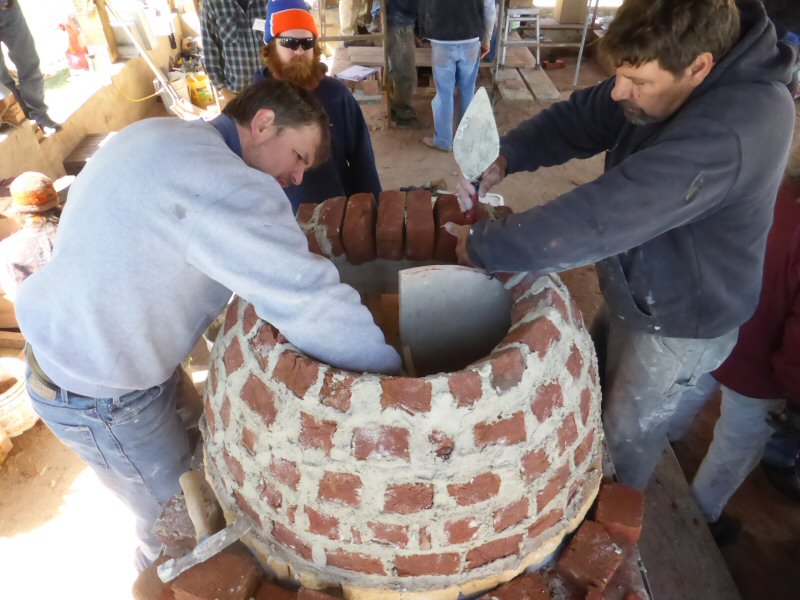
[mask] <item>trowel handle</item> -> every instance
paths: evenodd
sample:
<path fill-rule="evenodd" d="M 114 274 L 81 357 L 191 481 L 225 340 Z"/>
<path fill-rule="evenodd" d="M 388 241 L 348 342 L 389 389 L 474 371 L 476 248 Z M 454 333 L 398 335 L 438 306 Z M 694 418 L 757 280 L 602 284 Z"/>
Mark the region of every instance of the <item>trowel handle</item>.
<path fill-rule="evenodd" d="M 465 224 L 472 224 L 476 222 L 477 218 L 477 208 L 479 200 L 477 189 L 478 191 L 479 182 L 476 181 L 472 183 L 475 186 L 476 192 L 471 195 L 472 207 L 464 213 Z"/>
<path fill-rule="evenodd" d="M 200 474 L 194 470 L 189 470 L 179 477 L 179 482 L 183 491 L 188 514 L 194 526 L 197 540 L 199 541 L 212 533 L 211 526 L 207 515 L 202 493 Z"/>

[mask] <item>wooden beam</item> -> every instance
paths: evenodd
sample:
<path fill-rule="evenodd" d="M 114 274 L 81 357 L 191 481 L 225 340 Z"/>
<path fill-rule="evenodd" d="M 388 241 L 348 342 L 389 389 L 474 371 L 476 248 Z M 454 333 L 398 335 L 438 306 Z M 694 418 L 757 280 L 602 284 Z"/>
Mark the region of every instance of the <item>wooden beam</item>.
<path fill-rule="evenodd" d="M 342 50 L 347 50 L 351 64 L 356 64 L 364 66 L 383 66 L 383 47 L 362 47 L 352 46 L 346 49 L 337 49 L 337 54 Z M 508 47 L 505 66 L 515 68 L 535 68 L 535 60 L 526 47 Z M 415 61 L 417 67 L 432 67 L 431 48 L 415 48 Z"/>
<path fill-rule="evenodd" d="M 543 103 L 551 103 L 561 101 L 561 95 L 543 69 L 519 69 L 519 73 L 538 102 Z"/>
<path fill-rule="evenodd" d="M 513 102 L 532 102 L 534 99 L 524 82 L 517 69 L 510 68 L 500 69 L 497 73 L 496 82 L 498 90 L 503 100 Z"/>
<path fill-rule="evenodd" d="M 667 446 L 646 490 L 644 522 L 639 547 L 654 600 L 680 599 L 685 600 L 704 600 L 711 599 L 740 600 L 740 595 L 720 552 L 693 497 L 672 449 Z"/>

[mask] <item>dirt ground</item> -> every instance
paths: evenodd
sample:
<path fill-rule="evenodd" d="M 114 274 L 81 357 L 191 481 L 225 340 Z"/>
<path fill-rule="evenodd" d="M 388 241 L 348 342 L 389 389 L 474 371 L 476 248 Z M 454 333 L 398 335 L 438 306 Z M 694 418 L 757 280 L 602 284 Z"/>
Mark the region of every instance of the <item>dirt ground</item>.
<path fill-rule="evenodd" d="M 70 450 L 64 448 L 41 423 L 14 440 L 14 450 L 5 465 L 0 468 L 0 598 L 11 600 L 33 600 L 57 598 L 65 600 L 100 600 L 129 598 L 135 574 L 133 566 L 134 533 L 132 517 Z M 798 597 L 800 572 L 796 567 L 800 552 L 800 507 L 773 491 L 758 467 L 730 503 L 730 513 L 744 521 L 745 531 L 738 542 L 722 551 L 745 600 L 787 600 Z M 419 140 L 431 131 L 401 131 L 388 129 L 383 105 L 366 105 L 363 112 L 367 115 L 382 183 L 385 189 L 421 184 L 441 178 L 454 187 L 459 172 L 451 155 L 428 149 Z M 543 202 L 599 175 L 602 169 L 601 156 L 508 178 L 496 189 L 515 210 L 520 211 Z M 675 447 L 680 460 L 689 475 L 695 471 L 709 442 L 718 406 L 708 406 L 696 423 L 688 439 Z M 587 266 L 561 275 L 589 322 L 599 306 L 601 298 L 593 268 Z M 541 109 L 537 104 L 501 103 L 497 107 L 497 122 L 501 134 Z M 570 92 L 573 62 L 566 69 L 549 73 L 564 97 Z M 603 74 L 590 63 L 583 66 L 580 85 L 589 85 L 603 79 Z M 421 115 L 430 122 L 429 96 L 417 99 Z"/>

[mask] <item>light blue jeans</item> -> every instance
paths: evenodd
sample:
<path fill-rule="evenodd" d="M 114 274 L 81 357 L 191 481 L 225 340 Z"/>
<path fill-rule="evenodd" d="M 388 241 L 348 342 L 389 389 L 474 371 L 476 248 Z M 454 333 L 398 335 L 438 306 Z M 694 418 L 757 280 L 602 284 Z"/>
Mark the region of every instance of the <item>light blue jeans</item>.
<path fill-rule="evenodd" d="M 40 68 L 40 61 L 34 44 L 34 40 L 26 22 L 18 2 L 14 1 L 13 7 L 0 11 L 0 41 L 7 47 L 9 56 L 16 68 L 19 80 L 19 86 L 11 77 L 4 61 L 2 53 L 0 53 L 0 82 L 12 92 L 27 116 L 32 119 L 39 121 L 47 116 L 48 108 L 45 103 L 44 86 L 44 80 Z"/>
<path fill-rule="evenodd" d="M 436 91 L 432 104 L 435 133 L 433 142 L 442 149 L 450 149 L 453 143 L 454 89 L 458 90 L 459 101 L 458 112 L 458 122 L 462 118 L 474 95 L 479 66 L 480 50 L 480 42 L 476 40 L 472 42 L 452 44 L 432 42 L 432 67 Z"/>
<path fill-rule="evenodd" d="M 102 483 L 116 494 L 135 513 L 137 534 L 142 544 L 141 550 L 149 560 L 156 558 L 161 544 L 151 531 L 163 505 L 175 494 L 180 492 L 179 476 L 188 469 L 190 458 L 189 442 L 184 426 L 176 410 L 176 385 L 180 378 L 180 370 L 162 384 L 144 390 L 131 392 L 117 398 L 93 398 L 74 394 L 42 380 L 28 369 L 27 386 L 34 409 L 45 423 L 62 442 L 71 448 L 95 471 Z"/>
<path fill-rule="evenodd" d="M 714 522 L 719 518 L 726 504 L 760 460 L 766 444 L 775 431 L 768 423 L 770 412 L 781 412 L 786 402 L 782 399 L 765 399 L 748 397 L 719 384 L 710 373 L 699 378 L 696 386 L 684 393 L 679 406 L 672 418 L 668 438 L 672 441 L 683 438 L 688 431 L 695 416 L 708 400 L 721 388 L 722 392 L 720 414 L 714 430 L 713 439 L 691 485 L 692 492 L 707 521 Z"/>
<path fill-rule="evenodd" d="M 689 339 L 658 336 L 630 328 L 623 320 L 611 317 L 609 321 L 605 351 L 605 369 L 603 385 L 603 422 L 610 453 L 620 482 L 641 489 L 645 488 L 667 442 L 667 435 L 672 419 L 685 393 L 695 387 L 701 376 L 714 370 L 725 360 L 735 345 L 738 335 L 738 327 L 722 336 L 711 339 Z"/>

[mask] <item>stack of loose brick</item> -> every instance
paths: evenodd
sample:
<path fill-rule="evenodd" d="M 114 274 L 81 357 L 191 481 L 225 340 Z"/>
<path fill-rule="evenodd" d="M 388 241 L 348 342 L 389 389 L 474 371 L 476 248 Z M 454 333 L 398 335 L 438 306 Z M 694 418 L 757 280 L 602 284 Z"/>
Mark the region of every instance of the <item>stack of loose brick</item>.
<path fill-rule="evenodd" d="M 184 572 L 171 582 L 165 583 L 160 580 L 157 573 L 157 567 L 168 559 L 162 558 L 140 574 L 134 584 L 133 589 L 134 600 L 330 600 L 336 600 L 342 596 L 303 588 L 297 590 L 284 587 L 272 581 L 265 580 L 261 568 L 250 554 L 244 549 L 223 551 Z"/>
<path fill-rule="evenodd" d="M 377 259 L 423 261 L 456 262 L 455 248 L 456 239 L 444 231 L 443 225 L 448 222 L 464 224 L 464 216 L 454 195 L 440 195 L 433 203 L 430 190 L 414 190 L 407 192 L 393 190 L 381 192 L 379 204 L 371 193 L 355 194 L 348 199 L 342 196 L 329 199 L 319 204 L 301 204 L 296 219 L 306 234 L 311 252 L 333 258 L 345 255 L 350 264 L 360 264 Z M 513 212 L 506 206 L 494 207 L 480 202 L 477 213 L 477 219 L 498 219 Z"/>
<path fill-rule="evenodd" d="M 9 123 L 15 125 L 19 125 L 23 123 L 27 120 L 21 107 L 17 102 L 13 94 L 9 93 L 5 98 L 0 98 L 0 122 L 5 123 Z"/>

